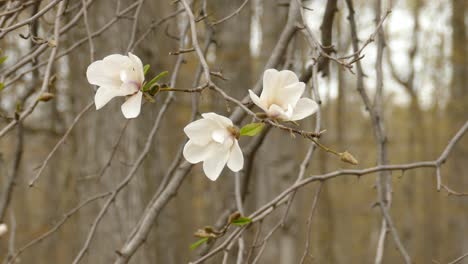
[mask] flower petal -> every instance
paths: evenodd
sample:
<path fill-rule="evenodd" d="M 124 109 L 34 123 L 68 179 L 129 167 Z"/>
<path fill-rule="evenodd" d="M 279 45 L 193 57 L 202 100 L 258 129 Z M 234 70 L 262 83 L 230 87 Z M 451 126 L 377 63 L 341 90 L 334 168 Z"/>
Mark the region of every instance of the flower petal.
<path fill-rule="evenodd" d="M 276 100 L 281 99 L 281 90 L 285 87 L 292 84 L 299 82 L 297 75 L 293 72 L 288 70 L 278 71 L 274 69 L 269 69 L 265 71 L 263 78 L 263 89 L 260 98 L 262 101 L 267 102 L 267 106 L 268 105 L 275 102 Z"/>
<path fill-rule="evenodd" d="M 229 157 L 229 148 L 227 148 L 223 145 L 219 144 L 216 150 L 210 155 L 210 157 L 205 160 L 203 164 L 203 169 L 206 175 L 210 180 L 214 181 L 218 178 L 227 162 Z"/>
<path fill-rule="evenodd" d="M 118 90 L 118 93 L 122 96 L 134 94 L 139 91 L 139 87 L 135 83 L 131 82 L 125 82 L 127 83 L 122 83 Z"/>
<path fill-rule="evenodd" d="M 200 145 L 204 145 L 208 143 L 212 140 L 212 132 L 219 128 L 218 124 L 214 121 L 209 119 L 200 119 L 193 122 L 192 122 L 185 127 L 184 126 L 184 131 L 187 136 L 191 140 L 195 143 Z"/>
<path fill-rule="evenodd" d="M 224 128 L 233 126 L 233 125 L 232 121 L 228 118 L 217 114 L 212 112 L 208 113 L 201 114 L 203 118 L 212 120 L 216 122 L 219 126 Z"/>
<path fill-rule="evenodd" d="M 229 136 L 228 133 L 229 133 L 227 129 L 223 128 L 222 129 L 218 129 L 212 132 L 211 136 L 212 140 L 213 140 L 218 143 L 224 143 L 225 139 Z"/>
<path fill-rule="evenodd" d="M 143 93 L 141 92 L 137 92 L 137 93 L 129 97 L 121 107 L 121 110 L 126 119 L 137 117 L 140 114 L 142 101 L 142 97 Z"/>
<path fill-rule="evenodd" d="M 282 87 L 289 86 L 287 85 L 293 84 L 299 82 L 299 80 L 297 76 L 293 71 L 287 70 L 283 70 L 278 73 L 278 84 Z"/>
<path fill-rule="evenodd" d="M 112 65 L 120 66 L 124 65 L 128 66 L 131 62 L 128 56 L 123 55 L 119 54 L 111 54 L 102 59 L 109 64 L 114 64 Z"/>
<path fill-rule="evenodd" d="M 271 98 L 273 98 L 276 92 L 276 87 L 278 74 L 279 72 L 275 69 L 266 69 L 263 75 L 263 86 L 262 91 L 260 96 L 261 100 L 265 102 L 270 101 Z"/>
<path fill-rule="evenodd" d="M 120 76 L 119 72 L 113 71 L 113 69 L 109 70 L 106 63 L 103 61 L 97 61 L 89 65 L 86 73 L 88 81 L 91 84 L 101 86 L 115 87 L 119 87 L 120 83 Z"/>
<path fill-rule="evenodd" d="M 96 109 L 98 110 L 104 106 L 106 104 L 113 98 L 117 96 L 121 96 L 118 92 L 118 90 L 116 89 L 102 86 L 97 90 L 94 98 L 95 102 Z"/>
<path fill-rule="evenodd" d="M 292 113 L 291 120 L 294 120 L 292 121 L 300 120 L 313 114 L 317 111 L 319 107 L 317 103 L 311 99 L 309 98 L 301 98 L 299 100 L 294 108 L 293 115 Z"/>
<path fill-rule="evenodd" d="M 266 112 L 268 109 L 265 102 L 260 99 L 252 90 L 249 90 L 249 94 L 252 101 L 255 104 L 259 107 Z"/>
<path fill-rule="evenodd" d="M 124 69 L 128 67 L 131 63 L 130 59 L 126 56 L 118 54 L 114 54 L 106 57 L 102 60 L 95 61 L 90 65 L 88 66 L 86 75 L 87 75 L 88 82 L 94 85 L 112 87 L 118 88 L 121 83 L 120 76 L 120 72 Z"/>
<path fill-rule="evenodd" d="M 217 144 L 213 143 L 205 145 L 200 145 L 196 144 L 193 140 L 189 140 L 184 147 L 183 151 L 183 155 L 185 159 L 189 162 L 193 164 L 200 162 L 206 159 L 211 156 L 211 155 L 214 151 L 217 145 Z"/>
<path fill-rule="evenodd" d="M 290 120 L 293 110 L 291 106 L 289 105 L 288 104 L 288 108 L 286 111 L 281 107 L 275 104 L 272 104 L 270 107 L 268 112 L 267 113 L 270 117 L 287 121 L 288 120 Z"/>
<path fill-rule="evenodd" d="M 233 145 L 231 148 L 231 150 L 229 158 L 227 165 L 232 171 L 236 172 L 242 169 L 243 167 L 244 162 L 244 158 L 242 152 L 242 151 L 237 140 L 235 140 Z"/>
<path fill-rule="evenodd" d="M 143 64 L 139 57 L 138 57 L 132 53 L 129 52 L 128 54 L 130 59 L 133 63 L 137 71 L 138 76 L 138 80 L 141 84 L 144 80 L 144 69 Z"/>
<path fill-rule="evenodd" d="M 291 84 L 278 91 L 278 98 L 276 99 L 276 103 L 280 105 L 282 107 L 286 109 L 289 104 L 293 107 L 297 104 L 298 101 L 301 97 L 304 92 L 305 88 L 305 83 L 301 82 L 296 82 L 298 83 Z"/>

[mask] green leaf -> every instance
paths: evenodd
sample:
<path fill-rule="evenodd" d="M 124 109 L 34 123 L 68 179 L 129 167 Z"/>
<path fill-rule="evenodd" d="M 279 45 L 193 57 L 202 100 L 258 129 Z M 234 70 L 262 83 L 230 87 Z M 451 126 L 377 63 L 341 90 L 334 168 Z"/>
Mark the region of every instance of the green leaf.
<path fill-rule="evenodd" d="M 4 57 L 0 57 L 0 64 L 3 64 L 8 57 L 6 56 L 2 56 Z"/>
<path fill-rule="evenodd" d="M 165 71 L 160 73 L 159 74 L 147 83 L 144 85 L 143 90 L 143 91 L 147 91 L 151 89 L 153 85 L 155 85 L 158 80 L 162 78 L 169 73 L 167 72 L 169 71 Z"/>
<path fill-rule="evenodd" d="M 146 76 L 147 73 L 150 68 L 150 66 L 151 65 L 147 64 L 145 65 L 143 71 L 144 69 L 144 75 Z"/>
<path fill-rule="evenodd" d="M 232 224 L 239 226 L 242 226 L 248 224 L 252 222 L 252 219 L 251 219 L 247 217 L 240 217 L 232 221 Z"/>
<path fill-rule="evenodd" d="M 261 132 L 264 126 L 264 123 L 251 123 L 246 125 L 240 129 L 240 135 L 243 136 L 254 136 Z"/>
<path fill-rule="evenodd" d="M 155 103 L 155 101 L 151 96 L 151 95 L 146 94 L 148 93 L 143 93 L 144 98 L 149 102 L 151 103 Z"/>
<path fill-rule="evenodd" d="M 0 93 L 4 88 L 4 83 L 0 83 Z"/>
<path fill-rule="evenodd" d="M 201 245 L 208 241 L 208 238 L 203 238 L 199 240 L 190 245 L 190 249 L 193 250 L 200 246 Z"/>

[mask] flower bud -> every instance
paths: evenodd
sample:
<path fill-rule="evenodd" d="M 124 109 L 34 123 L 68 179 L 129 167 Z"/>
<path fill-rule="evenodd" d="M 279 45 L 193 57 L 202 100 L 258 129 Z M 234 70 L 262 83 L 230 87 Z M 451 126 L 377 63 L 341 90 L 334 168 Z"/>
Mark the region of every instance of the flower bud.
<path fill-rule="evenodd" d="M 340 155 L 340 159 L 344 162 L 355 165 L 359 164 L 358 163 L 358 161 L 354 158 L 352 154 L 347 151 L 343 152 L 339 154 Z"/>
<path fill-rule="evenodd" d="M 217 236 L 217 234 L 213 231 L 215 230 L 205 229 L 198 229 L 194 234 L 195 237 L 204 238 L 216 238 Z"/>
<path fill-rule="evenodd" d="M 56 96 L 52 93 L 46 92 L 42 94 L 41 95 L 38 100 L 41 101 L 46 102 L 54 98 Z"/>
<path fill-rule="evenodd" d="M 240 212 L 235 212 L 231 214 L 228 219 L 228 222 L 231 223 L 235 220 L 241 217 L 241 216 Z"/>
<path fill-rule="evenodd" d="M 57 46 L 57 42 L 53 39 L 49 39 L 51 40 L 48 40 L 47 45 L 48 43 L 48 46 L 52 48 Z"/>

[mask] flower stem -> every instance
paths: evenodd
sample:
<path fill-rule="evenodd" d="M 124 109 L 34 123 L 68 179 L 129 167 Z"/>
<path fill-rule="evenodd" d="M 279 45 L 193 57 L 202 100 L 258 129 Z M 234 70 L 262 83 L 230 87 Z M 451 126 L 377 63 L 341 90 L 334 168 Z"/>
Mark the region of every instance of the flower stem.
<path fill-rule="evenodd" d="M 203 91 L 206 87 L 203 87 L 191 89 L 179 89 L 168 87 L 164 87 L 166 88 L 161 88 L 160 87 L 159 92 L 181 92 L 190 93 L 199 92 Z"/>
<path fill-rule="evenodd" d="M 354 165 L 357 165 L 358 163 L 358 162 L 354 157 L 352 154 L 347 151 L 341 152 L 341 153 L 329 148 L 322 144 L 318 142 L 318 140 L 314 138 L 310 138 L 315 144 L 323 150 L 327 152 L 331 153 L 339 157 L 340 157 L 341 161 Z"/>
<path fill-rule="evenodd" d="M 314 138 L 310 138 L 315 144 L 323 150 L 327 152 L 331 153 L 337 156 L 342 156 L 338 152 L 332 149 L 331 149 L 324 145 L 320 143 Z"/>

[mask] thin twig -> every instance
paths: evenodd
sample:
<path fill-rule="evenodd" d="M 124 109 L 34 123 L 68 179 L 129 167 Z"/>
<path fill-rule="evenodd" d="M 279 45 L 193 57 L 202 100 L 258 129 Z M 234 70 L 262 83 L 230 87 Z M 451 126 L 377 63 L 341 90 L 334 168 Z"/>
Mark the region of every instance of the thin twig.
<path fill-rule="evenodd" d="M 244 1 L 240 6 L 239 8 L 234 11 L 234 12 L 227 16 L 222 19 L 219 20 L 212 23 L 213 26 L 215 26 L 222 23 L 239 14 L 244 7 L 249 1 L 250 0 L 244 0 Z"/>
<path fill-rule="evenodd" d="M 307 226 L 306 241 L 305 245 L 304 252 L 300 261 L 300 264 L 304 263 L 309 253 L 312 225 L 312 220 L 317 205 L 318 199 L 319 196 L 322 188 L 323 183 L 321 181 L 317 187 L 311 207 L 308 219 L 307 220 Z"/>
<path fill-rule="evenodd" d="M 81 203 L 77 206 L 65 214 L 61 220 L 50 229 L 38 237 L 29 242 L 25 245 L 21 247 L 18 251 L 9 258 L 8 259 L 8 264 L 12 263 L 16 263 L 16 259 L 26 250 L 34 245 L 39 243 L 47 238 L 53 234 L 60 229 L 62 225 L 76 213 L 81 209 L 92 202 L 106 197 L 110 195 L 110 191 L 105 193 L 99 194 L 89 198 Z"/>
<path fill-rule="evenodd" d="M 65 141 L 70 134 L 73 129 L 78 122 L 84 115 L 89 109 L 91 109 L 95 102 L 91 102 L 81 110 L 75 118 L 72 123 L 64 134 L 52 149 L 42 163 L 34 177 L 33 177 L 29 183 L 29 187 L 33 187 L 35 183 L 41 175 L 48 163 L 58 149 Z"/>

